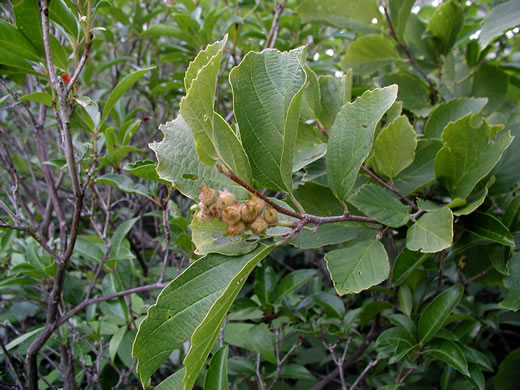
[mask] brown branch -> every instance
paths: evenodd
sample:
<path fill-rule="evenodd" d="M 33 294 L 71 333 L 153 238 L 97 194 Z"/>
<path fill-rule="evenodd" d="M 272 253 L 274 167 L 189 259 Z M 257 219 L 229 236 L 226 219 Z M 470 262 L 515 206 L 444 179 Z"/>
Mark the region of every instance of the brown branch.
<path fill-rule="evenodd" d="M 475 275 L 464 281 L 459 281 L 457 284 L 465 286 L 487 274 L 491 271 L 492 271 L 494 267 L 492 265 L 481 272 Z"/>
<path fill-rule="evenodd" d="M 85 42 L 84 50 L 81 58 L 76 68 L 67 85 L 64 92 L 68 95 L 68 94 L 73 87 L 82 71 L 85 64 L 89 56 L 93 37 L 92 33 L 86 37 L 89 39 Z"/>
<path fill-rule="evenodd" d="M 352 365 L 366 350 L 370 346 L 371 342 L 377 338 L 381 332 L 388 328 L 388 326 L 383 327 L 376 331 L 377 323 L 377 316 L 373 322 L 370 330 L 366 338 L 358 348 L 349 359 L 344 362 L 341 369 L 344 370 Z M 337 377 L 341 368 L 337 367 L 334 370 L 322 379 L 317 384 L 313 386 L 311 390 L 319 390 L 323 389 L 326 385 Z"/>
<path fill-rule="evenodd" d="M 412 374 L 415 369 L 413 367 L 409 369 L 409 370 L 403 377 L 399 378 L 402 373 L 401 371 L 397 379 L 396 383 L 399 385 L 400 385 Z M 403 368 L 404 370 L 404 367 Z"/>
<path fill-rule="evenodd" d="M 408 46 L 402 42 L 396 34 L 390 17 L 387 10 L 386 6 L 383 6 L 385 16 L 389 26 L 390 30 L 390 34 L 394 39 L 398 45 L 400 49 L 404 52 L 407 57 L 409 61 L 416 70 L 424 79 L 427 83 L 435 101 L 437 101 L 438 97 L 436 89 L 433 83 L 415 60 L 412 55 Z"/>
<path fill-rule="evenodd" d="M 264 48 L 273 48 L 276 41 L 280 26 L 279 21 L 282 13 L 287 3 L 287 0 L 285 0 L 276 6 L 274 13 L 273 21 L 265 44 Z"/>
<path fill-rule="evenodd" d="M 158 289 L 166 287 L 167 283 L 154 283 L 154 284 L 142 286 L 114 293 L 109 295 L 96 298 L 89 299 L 82 302 L 69 311 L 69 312 L 58 318 L 53 327 L 53 331 L 58 328 L 71 318 L 89 306 L 95 304 L 115 299 L 121 297 L 136 293 L 146 292 L 151 290 Z"/>
<path fill-rule="evenodd" d="M 305 214 L 299 213 L 281 206 L 277 204 L 267 197 L 246 183 L 232 172 L 226 171 L 219 169 L 220 172 L 256 196 L 264 200 L 264 202 L 281 213 L 298 219 L 305 222 L 302 227 L 309 223 L 317 225 L 339 222 L 350 221 L 379 224 L 375 219 L 368 217 L 351 215 L 348 211 L 340 216 L 322 217 L 309 214 Z"/>
<path fill-rule="evenodd" d="M 418 206 L 412 201 L 403 194 L 393 185 L 388 183 L 368 168 L 364 167 L 366 166 L 361 166 L 361 170 L 364 172 L 376 181 L 395 194 L 400 197 L 400 199 L 404 201 L 408 206 L 414 210 L 418 210 Z"/>
<path fill-rule="evenodd" d="M 361 382 L 371 368 L 375 366 L 379 361 L 380 360 L 375 360 L 370 362 L 369 362 L 365 369 L 363 371 L 359 376 L 351 387 L 350 390 L 354 390 Z"/>
<path fill-rule="evenodd" d="M 49 246 L 47 244 L 39 235 L 26 226 L 20 225 L 13 225 L 1 219 L 0 220 L 0 228 L 6 228 L 10 229 L 24 232 L 28 234 L 37 241 L 44 250 L 49 253 L 56 262 L 60 261 L 60 256 Z"/>
<path fill-rule="evenodd" d="M 7 362 L 13 373 L 13 375 L 17 384 L 17 388 L 21 390 L 25 389 L 24 388 L 20 377 L 17 371 L 9 353 L 3 342 L 2 338 L 0 336 L 0 347 L 2 350 L 6 358 Z"/>
<path fill-rule="evenodd" d="M 410 207 L 414 210 L 418 210 L 420 211 L 417 205 L 403 194 L 393 185 L 388 183 L 369 169 L 362 165 L 360 169 L 376 181 L 392 192 L 398 196 Z M 318 128 L 328 139 L 328 135 L 323 127 L 318 121 L 317 123 Z"/>

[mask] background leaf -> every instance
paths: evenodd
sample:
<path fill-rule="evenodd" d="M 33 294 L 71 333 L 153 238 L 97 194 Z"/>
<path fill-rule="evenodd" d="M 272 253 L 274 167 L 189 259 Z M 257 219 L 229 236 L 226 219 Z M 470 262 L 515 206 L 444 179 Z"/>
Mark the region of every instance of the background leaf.
<path fill-rule="evenodd" d="M 487 98 L 459 98 L 435 106 L 424 127 L 424 136 L 427 138 L 438 138 L 440 139 L 444 129 L 450 122 L 454 122 L 470 113 L 479 113 L 487 103 Z"/>
<path fill-rule="evenodd" d="M 387 35 L 380 35 L 374 34 L 372 35 L 364 35 L 356 39 L 348 46 L 347 53 L 340 62 L 340 66 L 346 71 L 351 68 L 355 74 L 369 74 L 380 68 L 396 61 L 400 61 L 401 59 L 397 50 L 395 41 Z"/>
<path fill-rule="evenodd" d="M 518 4 L 515 0 L 511 0 L 497 5 L 493 7 L 491 12 L 484 19 L 481 27 L 481 31 L 479 37 L 479 42 L 483 49 L 493 40 L 497 37 L 501 35 L 507 30 L 519 25 L 520 15 L 520 11 Z"/>
<path fill-rule="evenodd" d="M 433 338 L 442 326 L 448 317 L 453 311 L 458 304 L 464 292 L 464 288 L 461 286 L 454 286 L 444 291 L 432 300 L 429 304 L 425 306 L 421 313 L 418 324 L 418 331 L 419 339 L 422 344 L 426 343 Z"/>
<path fill-rule="evenodd" d="M 227 367 L 228 355 L 229 349 L 227 345 L 218 349 L 213 356 L 209 364 L 209 367 L 205 377 L 204 390 L 229 390 L 228 379 L 228 372 Z"/>

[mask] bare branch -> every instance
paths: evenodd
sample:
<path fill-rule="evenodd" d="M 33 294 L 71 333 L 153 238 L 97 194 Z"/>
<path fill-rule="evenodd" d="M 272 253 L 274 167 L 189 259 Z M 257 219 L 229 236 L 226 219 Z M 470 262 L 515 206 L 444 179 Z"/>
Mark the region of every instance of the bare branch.
<path fill-rule="evenodd" d="M 264 48 L 273 48 L 277 38 L 280 26 L 279 24 L 281 15 L 287 3 L 287 0 L 282 0 L 284 1 L 276 6 L 274 13 L 273 21 L 267 38 L 265 44 Z"/>
<path fill-rule="evenodd" d="M 351 387 L 350 390 L 353 390 L 359 385 L 370 369 L 376 365 L 378 365 L 377 364 L 379 360 L 378 359 L 370 362 L 359 376 Z"/>
<path fill-rule="evenodd" d="M 393 185 L 388 183 L 369 169 L 364 166 L 361 166 L 361 169 L 368 175 L 376 181 L 395 194 L 401 198 L 408 206 L 414 210 L 418 210 L 418 206 L 412 201 L 403 194 Z"/>

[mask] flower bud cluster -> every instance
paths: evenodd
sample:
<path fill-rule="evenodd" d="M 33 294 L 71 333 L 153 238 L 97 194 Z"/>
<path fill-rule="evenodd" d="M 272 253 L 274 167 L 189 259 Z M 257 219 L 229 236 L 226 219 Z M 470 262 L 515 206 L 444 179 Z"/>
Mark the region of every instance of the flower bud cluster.
<path fill-rule="evenodd" d="M 254 234 L 259 235 L 264 234 L 268 227 L 276 225 L 279 220 L 279 215 L 277 211 L 270 207 L 266 207 L 265 201 L 254 195 L 250 195 L 248 201 L 244 203 L 238 202 L 233 194 L 226 190 L 220 191 L 218 197 L 216 190 L 205 185 L 200 188 L 201 191 L 199 197 L 200 203 L 198 204 L 200 211 L 194 216 L 202 221 L 210 221 L 216 218 L 228 226 L 228 230 L 226 234 L 233 236 L 242 234 L 249 230 Z"/>

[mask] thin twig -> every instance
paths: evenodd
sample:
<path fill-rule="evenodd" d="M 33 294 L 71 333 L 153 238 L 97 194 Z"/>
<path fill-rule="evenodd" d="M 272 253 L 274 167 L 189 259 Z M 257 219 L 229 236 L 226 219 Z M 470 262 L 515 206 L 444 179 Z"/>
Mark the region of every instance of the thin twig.
<path fill-rule="evenodd" d="M 115 299 L 121 297 L 136 293 L 140 293 L 162 288 L 166 287 L 167 283 L 154 283 L 154 284 L 142 286 L 130 289 L 117 292 L 109 295 L 96 298 L 89 299 L 80 303 L 72 309 L 67 313 L 60 317 L 56 322 L 54 326 L 54 330 L 61 326 L 64 323 L 74 316 L 79 312 L 83 310 L 87 307 L 91 305 Z"/>
<path fill-rule="evenodd" d="M 400 49 L 404 52 L 407 57 L 409 61 L 416 70 L 424 79 L 428 84 L 430 90 L 435 101 L 437 101 L 438 97 L 436 89 L 433 83 L 415 60 L 412 55 L 408 46 L 402 42 L 396 34 L 390 17 L 387 10 L 387 6 L 383 6 L 384 13 L 390 29 L 390 34 L 394 39 L 397 43 Z"/>
<path fill-rule="evenodd" d="M 257 353 L 256 358 L 256 372 L 258 389 L 261 390 L 265 390 L 265 389 L 260 371 L 260 365 L 261 357 L 260 353 Z"/>
<path fill-rule="evenodd" d="M 26 226 L 18 225 L 13 225 L 1 219 L 0 220 L 0 228 L 8 228 L 10 229 L 24 232 L 28 234 L 38 242 L 42 248 L 50 254 L 55 261 L 59 261 L 60 257 L 53 249 L 49 247 L 45 241 L 36 233 Z"/>
<path fill-rule="evenodd" d="M 88 37 L 89 38 L 85 43 L 84 50 L 81 58 L 77 66 L 66 87 L 65 92 L 67 95 L 73 87 L 82 71 L 85 64 L 89 56 L 93 37 L 92 32 Z"/>
<path fill-rule="evenodd" d="M 281 213 L 298 219 L 304 222 L 299 225 L 311 224 L 320 225 L 330 223 L 349 221 L 353 221 L 357 222 L 379 224 L 375 219 L 368 217 L 351 215 L 348 211 L 340 216 L 322 217 L 309 214 L 302 214 L 278 205 L 270 199 L 246 183 L 241 179 L 231 172 L 220 169 L 220 172 L 258 197 L 264 200 L 264 202 Z"/>
<path fill-rule="evenodd" d="M 408 372 L 402 377 L 395 382 L 399 385 L 400 385 L 412 374 L 415 369 L 416 368 L 412 368 L 414 367 L 410 368 Z"/>
<path fill-rule="evenodd" d="M 353 390 L 359 385 L 370 369 L 376 365 L 378 365 L 377 364 L 379 360 L 378 359 L 368 363 L 368 364 L 366 367 L 351 387 L 350 390 Z"/>
<path fill-rule="evenodd" d="M 464 281 L 459 281 L 457 284 L 465 286 L 487 274 L 491 271 L 492 271 L 494 267 L 493 266 L 489 266 L 488 268 Z"/>
<path fill-rule="evenodd" d="M 289 357 L 294 351 L 294 350 L 302 345 L 302 341 L 292 345 L 288 352 L 284 356 L 281 360 L 280 357 L 280 348 L 279 331 L 277 328 L 275 331 L 275 348 L 277 364 L 276 369 L 275 375 L 271 383 L 266 390 L 272 390 L 274 386 L 280 378 L 282 365 L 286 362 Z"/>
<path fill-rule="evenodd" d="M 364 340 L 350 358 L 343 363 L 342 368 L 344 370 L 352 365 L 366 350 L 370 345 L 379 335 L 379 334 L 390 326 L 385 326 L 377 330 L 378 316 L 373 321 L 369 332 Z M 330 373 L 322 379 L 317 384 L 313 386 L 311 390 L 319 390 L 323 389 L 326 385 L 332 381 L 338 376 L 340 369 L 336 368 Z"/>
<path fill-rule="evenodd" d="M 395 194 L 401 198 L 408 206 L 414 210 L 418 210 L 418 206 L 412 201 L 403 194 L 393 185 L 388 183 L 368 168 L 364 166 L 361 166 L 361 170 L 364 172 L 376 181 Z"/>
<path fill-rule="evenodd" d="M 4 343 L 1 337 L 0 338 L 0 347 L 2 350 L 10 368 L 15 378 L 15 380 L 18 386 L 17 387 L 21 390 L 24 388 L 20 376 L 19 376 L 14 364 L 8 351 L 4 344 Z"/>
<path fill-rule="evenodd" d="M 264 48 L 273 48 L 277 38 L 280 26 L 279 22 L 282 13 L 287 3 L 287 0 L 285 0 L 276 6 L 274 13 L 273 21 L 267 38 L 265 44 Z"/>

